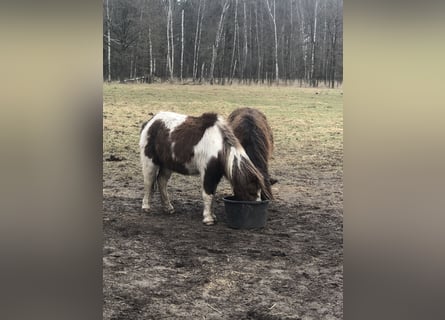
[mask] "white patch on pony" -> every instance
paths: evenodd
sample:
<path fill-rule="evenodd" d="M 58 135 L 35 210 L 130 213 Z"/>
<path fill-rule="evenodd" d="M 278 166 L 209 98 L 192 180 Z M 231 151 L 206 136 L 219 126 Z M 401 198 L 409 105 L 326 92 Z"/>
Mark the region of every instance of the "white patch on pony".
<path fill-rule="evenodd" d="M 179 114 L 171 112 L 161 112 L 156 115 L 157 120 L 159 119 L 163 121 L 164 125 L 172 132 L 174 129 L 185 121 L 187 117 L 187 115 Z"/>
<path fill-rule="evenodd" d="M 191 161 L 185 164 L 186 167 L 191 174 L 204 173 L 207 166 L 209 160 L 214 157 L 217 158 L 219 153 L 223 147 L 223 138 L 221 133 L 218 127 L 214 125 L 214 126 L 207 128 L 200 141 L 195 145 L 194 150 L 194 156 Z"/>
<path fill-rule="evenodd" d="M 141 132 L 140 139 L 140 144 L 139 144 L 141 148 L 145 147 L 145 146 L 147 142 L 147 133 L 149 129 L 154 122 L 158 120 L 161 120 L 166 127 L 170 130 L 170 132 L 186 120 L 187 116 L 186 115 L 178 114 L 171 112 L 161 112 L 157 114 L 146 124 L 146 125 Z"/>
<path fill-rule="evenodd" d="M 174 154 L 174 149 L 176 142 L 172 142 L 171 145 L 171 151 L 170 149 L 172 159 L 175 160 L 177 159 L 175 153 Z"/>
<path fill-rule="evenodd" d="M 185 121 L 187 117 L 186 115 L 179 114 L 171 112 L 160 112 L 154 116 L 146 125 L 141 132 L 139 145 L 141 149 L 144 149 L 148 141 L 147 136 L 148 131 L 152 124 L 157 120 L 161 120 L 166 127 L 171 133 L 174 129 Z M 175 159 L 174 151 L 174 142 L 171 147 L 172 158 Z"/>
<path fill-rule="evenodd" d="M 233 165 L 235 157 L 235 147 L 230 147 L 230 152 L 229 150 L 228 158 L 226 162 L 227 166 L 226 170 L 228 175 L 229 180 L 232 180 L 233 174 Z"/>

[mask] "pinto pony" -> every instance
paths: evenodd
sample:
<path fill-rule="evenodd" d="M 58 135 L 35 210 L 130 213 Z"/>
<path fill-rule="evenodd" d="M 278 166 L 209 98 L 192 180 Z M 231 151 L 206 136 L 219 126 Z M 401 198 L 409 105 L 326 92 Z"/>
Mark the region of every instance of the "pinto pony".
<path fill-rule="evenodd" d="M 268 162 L 271 158 L 274 147 L 273 134 L 266 117 L 263 113 L 256 109 L 246 107 L 234 110 L 228 117 L 228 123 L 232 128 L 235 135 L 238 139 L 245 150 L 250 159 L 265 179 L 266 192 L 262 191 L 261 196 L 262 199 L 272 199 L 271 185 L 278 181 L 269 177 Z"/>
<path fill-rule="evenodd" d="M 167 190 L 167 184 L 172 172 L 188 175 L 200 175 L 202 184 L 202 195 L 204 203 L 203 218 L 203 223 L 207 225 L 215 224 L 215 216 L 211 208 L 213 196 L 222 177 L 225 176 L 231 183 L 236 199 L 249 201 L 260 200 L 261 193 L 268 193 L 264 178 L 251 161 L 231 129 L 220 116 L 214 113 L 205 113 L 198 117 L 190 116 L 169 112 L 160 112 L 152 117 L 142 128 L 140 138 L 140 154 L 144 178 L 144 196 L 141 207 L 145 211 L 149 211 L 151 198 L 156 180 L 160 193 L 163 210 L 172 213 L 174 209 L 170 202 Z"/>

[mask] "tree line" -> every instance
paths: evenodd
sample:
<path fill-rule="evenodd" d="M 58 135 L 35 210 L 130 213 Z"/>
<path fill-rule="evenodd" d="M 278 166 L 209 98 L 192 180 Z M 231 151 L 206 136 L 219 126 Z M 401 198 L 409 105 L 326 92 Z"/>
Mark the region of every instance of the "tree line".
<path fill-rule="evenodd" d="M 342 20 L 343 0 L 104 0 L 103 73 L 104 81 L 174 81 L 217 84 L 246 83 L 296 83 L 315 87 L 322 84 L 333 88 L 342 82 L 343 76 L 343 27 Z"/>

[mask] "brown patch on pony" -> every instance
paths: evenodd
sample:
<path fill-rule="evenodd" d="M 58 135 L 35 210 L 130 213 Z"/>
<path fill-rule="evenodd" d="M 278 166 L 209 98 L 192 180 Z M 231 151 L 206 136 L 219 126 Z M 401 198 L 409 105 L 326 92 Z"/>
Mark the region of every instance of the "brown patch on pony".
<path fill-rule="evenodd" d="M 158 119 L 152 123 L 150 127 L 147 132 L 147 143 L 144 150 L 144 154 L 154 162 L 157 165 L 161 167 L 165 167 L 182 174 L 187 174 L 189 173 L 186 167 L 181 163 L 172 159 L 171 153 L 171 149 L 170 130 L 167 128 L 162 120 Z"/>
<path fill-rule="evenodd" d="M 224 174 L 224 165 L 222 161 L 220 153 L 217 158 L 214 157 L 209 161 L 205 170 L 203 182 L 203 187 L 204 191 L 208 194 L 215 194 L 216 189 L 221 179 Z"/>
<path fill-rule="evenodd" d="M 188 116 L 185 121 L 172 131 L 171 136 L 171 140 L 174 144 L 173 151 L 176 159 L 180 162 L 186 163 L 192 159 L 194 155 L 193 148 L 202 138 L 206 130 L 214 125 L 218 119 L 216 113 L 205 113 L 198 117 Z"/>
<path fill-rule="evenodd" d="M 265 180 L 265 188 L 266 192 L 262 192 L 262 199 L 272 199 L 271 185 L 278 181 L 270 178 L 268 170 L 268 162 L 271 157 L 274 147 L 273 134 L 266 117 L 263 113 L 256 109 L 246 107 L 234 110 L 228 117 L 228 121 L 235 135 L 238 139 L 252 162 L 261 173 Z"/>

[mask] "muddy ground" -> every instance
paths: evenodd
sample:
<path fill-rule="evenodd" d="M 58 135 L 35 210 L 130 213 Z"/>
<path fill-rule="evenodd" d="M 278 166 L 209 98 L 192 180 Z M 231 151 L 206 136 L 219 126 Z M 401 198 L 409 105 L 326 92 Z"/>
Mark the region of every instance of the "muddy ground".
<path fill-rule="evenodd" d="M 339 168 L 341 153 L 332 157 L 332 166 L 317 167 L 309 165 L 299 168 L 282 166 L 271 168 L 272 175 L 280 181 L 272 188 L 276 199 L 270 203 L 268 220 L 265 229 L 249 230 L 238 230 L 227 228 L 222 198 L 232 193 L 226 180 L 219 185 L 214 205 L 214 209 L 219 222 L 213 226 L 203 226 L 202 221 L 202 203 L 198 177 L 188 177 L 173 175 L 169 185 L 169 190 L 176 212 L 172 215 L 161 213 L 159 195 L 155 195 L 151 214 L 141 213 L 142 177 L 120 176 L 107 176 L 108 168 L 125 170 L 126 160 L 118 157 L 105 159 L 103 215 L 104 244 L 103 259 L 104 297 L 104 319 L 343 319 L 343 304 L 342 174 Z"/>

